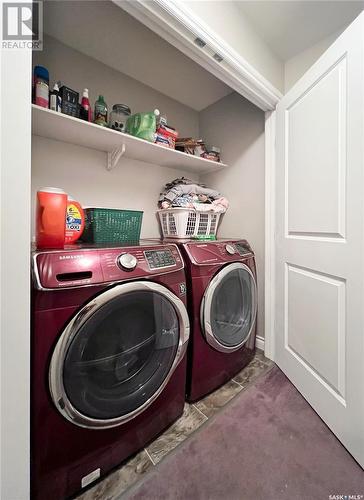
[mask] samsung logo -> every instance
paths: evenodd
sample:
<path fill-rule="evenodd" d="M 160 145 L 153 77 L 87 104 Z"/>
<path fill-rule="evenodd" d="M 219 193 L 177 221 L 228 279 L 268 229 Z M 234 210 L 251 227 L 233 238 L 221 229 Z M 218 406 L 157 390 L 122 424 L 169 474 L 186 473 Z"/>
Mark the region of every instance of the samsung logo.
<path fill-rule="evenodd" d="M 68 260 L 81 259 L 85 257 L 82 255 L 73 255 L 69 254 L 67 255 L 63 255 L 59 256 L 59 260 Z"/>

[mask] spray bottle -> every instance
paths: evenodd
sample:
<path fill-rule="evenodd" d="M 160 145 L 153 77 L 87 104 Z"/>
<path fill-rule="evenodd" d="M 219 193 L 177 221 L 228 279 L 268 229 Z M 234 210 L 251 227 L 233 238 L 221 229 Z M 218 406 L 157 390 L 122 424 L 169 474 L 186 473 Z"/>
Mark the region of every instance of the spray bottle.
<path fill-rule="evenodd" d="M 87 121 L 91 122 L 91 108 L 89 98 L 89 92 L 87 88 L 83 89 L 83 94 L 81 102 L 80 113 L 80 118 L 86 121 Z"/>
<path fill-rule="evenodd" d="M 57 112 L 61 112 L 61 107 L 62 99 L 59 92 L 59 85 L 57 81 L 54 85 L 53 89 L 50 93 L 49 106 L 50 109 Z"/>

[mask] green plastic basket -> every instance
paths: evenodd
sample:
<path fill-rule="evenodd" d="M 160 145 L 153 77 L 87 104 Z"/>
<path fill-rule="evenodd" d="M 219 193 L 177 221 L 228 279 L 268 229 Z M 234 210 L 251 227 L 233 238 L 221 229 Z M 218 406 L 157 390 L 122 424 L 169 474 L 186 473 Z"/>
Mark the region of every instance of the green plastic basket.
<path fill-rule="evenodd" d="M 82 236 L 83 241 L 91 243 L 107 243 L 130 242 L 134 243 L 139 242 L 143 215 L 143 211 L 124 210 L 100 208 L 85 208 L 85 227 Z"/>

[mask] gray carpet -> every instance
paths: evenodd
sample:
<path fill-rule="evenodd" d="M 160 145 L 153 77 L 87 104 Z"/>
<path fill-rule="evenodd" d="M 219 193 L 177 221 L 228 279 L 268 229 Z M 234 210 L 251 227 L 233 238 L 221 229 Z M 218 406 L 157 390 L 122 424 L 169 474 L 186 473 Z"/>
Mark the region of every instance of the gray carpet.
<path fill-rule="evenodd" d="M 279 369 L 274 367 L 253 386 L 240 394 L 208 423 L 193 435 L 173 453 L 169 455 L 146 475 L 143 480 L 130 489 L 122 498 L 130 500 L 144 499 L 153 500 L 181 499 L 186 500 L 262 500 L 298 499 L 328 500 L 330 495 L 364 495 L 364 472 Z"/>

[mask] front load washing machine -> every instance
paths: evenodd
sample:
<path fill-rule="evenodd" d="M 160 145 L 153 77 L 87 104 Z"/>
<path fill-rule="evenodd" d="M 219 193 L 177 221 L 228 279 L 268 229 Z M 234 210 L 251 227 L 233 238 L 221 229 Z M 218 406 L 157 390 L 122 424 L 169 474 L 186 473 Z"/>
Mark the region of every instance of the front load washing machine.
<path fill-rule="evenodd" d="M 189 322 L 185 304 L 186 285 L 183 260 L 176 244 L 160 244 L 147 244 L 128 247 L 94 248 L 80 246 L 58 251 L 44 251 L 33 254 L 32 338 L 31 419 L 31 481 L 33 498 L 45 500 L 69 497 L 106 473 L 143 446 L 182 414 L 185 397 L 186 363 L 185 353 L 189 336 Z"/>
<path fill-rule="evenodd" d="M 185 262 L 188 292 L 188 304 L 191 326 L 191 336 L 188 354 L 187 399 L 192 402 L 198 400 L 230 379 L 252 360 L 255 350 L 257 298 L 256 270 L 254 253 L 246 240 L 189 241 L 178 243 Z"/>

